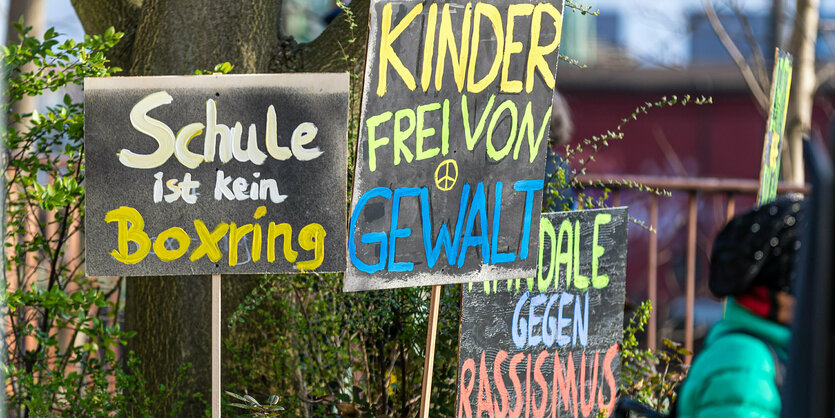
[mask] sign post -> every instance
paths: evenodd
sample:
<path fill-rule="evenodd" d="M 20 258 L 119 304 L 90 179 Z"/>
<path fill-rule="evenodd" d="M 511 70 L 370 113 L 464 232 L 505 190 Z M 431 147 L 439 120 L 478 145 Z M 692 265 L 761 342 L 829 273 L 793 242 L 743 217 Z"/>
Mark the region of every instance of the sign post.
<path fill-rule="evenodd" d="M 256 274 L 308 271 L 340 272 L 345 270 L 347 164 L 348 74 L 274 74 L 93 78 L 85 80 L 86 216 L 86 264 L 88 276 L 137 276 L 212 275 L 211 346 L 212 370 L 212 414 L 219 417 L 221 401 L 221 273 Z"/>
<path fill-rule="evenodd" d="M 221 352 L 222 342 L 221 338 L 222 332 L 221 299 L 221 274 L 212 274 L 212 324 L 211 328 L 212 340 L 211 346 L 212 358 L 212 367 L 211 371 L 212 381 L 212 417 L 220 417 L 222 391 L 221 382 Z"/>
<path fill-rule="evenodd" d="M 627 235 L 627 208 L 616 208 L 542 214 L 540 228 L 537 273 L 530 278 L 469 284 L 463 288 L 460 336 L 457 418 L 481 417 L 484 411 L 499 416 L 519 416 L 522 411 L 531 416 L 594 416 L 595 412 L 604 410 L 611 415 L 616 399 L 620 368 L 619 343 L 622 339 Z"/>
<path fill-rule="evenodd" d="M 770 96 L 770 104 L 761 164 L 760 181 L 757 198 L 757 207 L 775 199 L 779 180 L 780 163 L 788 102 L 791 85 L 792 71 L 792 56 L 786 52 L 776 49 Z"/>
<path fill-rule="evenodd" d="M 440 293 L 442 290 L 442 285 L 433 285 L 431 288 L 426 350 L 422 383 L 422 391 L 420 411 L 420 417 L 424 418 L 428 418 L 431 400 L 432 376 L 433 372 L 435 344 L 437 332 L 437 328 L 440 298 Z"/>

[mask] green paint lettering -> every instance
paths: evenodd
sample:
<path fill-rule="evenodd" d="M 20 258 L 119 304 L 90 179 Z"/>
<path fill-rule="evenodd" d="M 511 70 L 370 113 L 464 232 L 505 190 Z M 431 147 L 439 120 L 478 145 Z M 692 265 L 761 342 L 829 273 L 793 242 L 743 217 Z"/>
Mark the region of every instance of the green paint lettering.
<path fill-rule="evenodd" d="M 599 239 L 599 226 L 610 223 L 612 218 L 611 214 L 605 213 L 601 213 L 596 215 L 594 222 L 592 256 L 592 286 L 597 289 L 601 289 L 607 286 L 609 282 L 608 275 L 598 275 L 599 263 L 599 258 L 605 253 L 605 247 L 598 245 Z"/>
<path fill-rule="evenodd" d="M 395 166 L 399 165 L 401 161 L 401 153 L 408 164 L 413 161 L 414 156 L 405 144 L 405 140 L 411 137 L 415 130 L 415 112 L 409 108 L 396 111 L 394 118 L 394 129 L 393 138 L 394 156 L 393 162 Z M 408 127 L 403 129 L 402 120 L 408 120 Z"/>
<path fill-rule="evenodd" d="M 376 170 L 376 149 L 389 143 L 389 138 L 387 137 L 376 138 L 376 134 L 375 130 L 377 126 L 391 119 L 392 115 L 392 111 L 388 111 L 381 114 L 369 118 L 366 122 L 368 133 L 368 160 L 369 168 L 372 172 Z"/>
<path fill-rule="evenodd" d="M 543 277 L 544 259 L 544 245 L 545 235 L 547 234 L 552 244 L 556 239 L 556 233 L 553 225 L 547 217 L 540 217 L 539 249 L 537 283 L 539 292 L 545 293 L 554 279 L 555 267 L 552 260 L 549 267 L 548 274 Z M 555 255 L 555 249 L 553 245 L 551 247 L 551 253 L 549 257 L 549 261 L 554 259 Z"/>

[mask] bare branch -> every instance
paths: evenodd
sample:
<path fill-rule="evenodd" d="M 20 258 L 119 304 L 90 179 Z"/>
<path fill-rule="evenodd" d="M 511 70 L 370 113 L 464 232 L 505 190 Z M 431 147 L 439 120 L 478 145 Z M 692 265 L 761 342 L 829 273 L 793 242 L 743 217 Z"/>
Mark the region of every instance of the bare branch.
<path fill-rule="evenodd" d="M 735 1 L 731 6 L 731 7 L 735 15 L 742 25 L 745 37 L 749 47 L 754 56 L 756 74 L 761 88 L 765 91 L 769 89 L 770 84 L 770 78 L 768 74 L 765 60 L 761 49 L 757 41 L 752 28 L 747 18 Z"/>
<path fill-rule="evenodd" d="M 760 108 L 761 112 L 765 112 L 769 105 L 769 98 L 758 82 L 751 68 L 746 61 L 742 54 L 731 39 L 721 22 L 710 0 L 703 0 L 704 8 L 709 21 L 714 31 L 732 58 L 739 69 L 746 83 Z"/>

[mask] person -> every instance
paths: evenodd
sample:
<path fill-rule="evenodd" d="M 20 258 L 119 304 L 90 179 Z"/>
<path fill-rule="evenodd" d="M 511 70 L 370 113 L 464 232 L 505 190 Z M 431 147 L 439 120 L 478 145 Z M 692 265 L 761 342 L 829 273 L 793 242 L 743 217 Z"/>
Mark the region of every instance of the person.
<path fill-rule="evenodd" d="M 546 191 L 544 196 L 543 205 L 546 212 L 569 210 L 577 209 L 576 194 L 570 186 L 573 176 L 572 170 L 565 156 L 559 153 L 557 149 L 566 145 L 570 142 L 573 129 L 570 111 L 567 103 L 563 96 L 555 88 L 552 100 L 552 110 L 549 133 L 549 145 L 546 156 L 546 171 L 545 175 Z"/>
<path fill-rule="evenodd" d="M 711 258 L 709 285 L 711 292 L 718 297 L 727 297 L 724 318 L 714 325 L 707 337 L 705 348 L 696 357 L 681 388 L 674 415 L 678 417 L 779 417 L 781 412 L 780 393 L 791 335 L 790 327 L 795 299 L 793 295 L 796 272 L 795 260 L 801 246 L 802 221 L 804 202 L 796 198 L 780 198 L 735 218 L 724 227 L 715 240 Z"/>

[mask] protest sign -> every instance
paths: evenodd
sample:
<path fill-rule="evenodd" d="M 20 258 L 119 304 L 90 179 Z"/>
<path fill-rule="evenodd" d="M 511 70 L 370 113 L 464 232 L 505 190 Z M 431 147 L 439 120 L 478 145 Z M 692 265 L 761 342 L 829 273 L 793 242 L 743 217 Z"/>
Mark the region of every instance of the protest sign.
<path fill-rule="evenodd" d="M 479 2 L 456 1 L 438 2 L 372 0 L 358 149 L 348 239 L 348 264 L 344 285 L 348 291 L 442 284 L 529 276 L 535 271 L 534 253 L 542 195 L 544 167 L 562 17 L 562 1 L 538 2 L 503 0 Z"/>
<path fill-rule="evenodd" d="M 87 274 L 131 276 L 239 273 L 273 273 L 305 271 L 344 271 L 345 255 L 348 78 L 346 74 L 278 74 L 274 75 L 232 75 L 93 78 L 85 80 L 86 222 Z"/>
<path fill-rule="evenodd" d="M 485 410 L 491 416 L 592 416 L 597 411 L 613 412 L 620 370 L 619 343 L 622 339 L 627 235 L 627 208 L 543 213 L 540 226 L 537 274 L 533 278 L 465 284 L 463 291 L 459 357 L 457 417 L 481 417 Z"/>
<path fill-rule="evenodd" d="M 769 113 L 767 122 L 764 146 L 762 156 L 757 199 L 757 206 L 773 201 L 776 197 L 780 171 L 780 163 L 788 102 L 791 85 L 792 71 L 792 56 L 784 51 L 777 49 L 775 53 L 775 63 L 773 71 Z"/>

